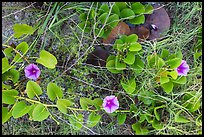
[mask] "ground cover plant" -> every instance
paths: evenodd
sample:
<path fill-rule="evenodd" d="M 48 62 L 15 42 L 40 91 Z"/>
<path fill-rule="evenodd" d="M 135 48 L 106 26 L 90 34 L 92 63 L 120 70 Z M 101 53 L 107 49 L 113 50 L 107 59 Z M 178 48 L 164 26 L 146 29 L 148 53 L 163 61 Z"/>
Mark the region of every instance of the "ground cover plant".
<path fill-rule="evenodd" d="M 93 135 L 112 134 L 147 135 L 161 135 L 202 134 L 202 28 L 202 2 L 171 2 L 167 3 L 161 2 L 156 3 L 148 2 L 60 2 L 24 3 L 26 7 L 10 6 L 13 4 L 5 2 L 2 6 L 4 12 L 11 11 L 10 13 L 2 14 L 3 24 L 9 25 L 2 29 L 2 134 L 31 134 L 74 135 L 89 134 Z M 6 20 L 12 22 L 10 26 Z M 21 12 L 25 12 L 22 18 Z"/>

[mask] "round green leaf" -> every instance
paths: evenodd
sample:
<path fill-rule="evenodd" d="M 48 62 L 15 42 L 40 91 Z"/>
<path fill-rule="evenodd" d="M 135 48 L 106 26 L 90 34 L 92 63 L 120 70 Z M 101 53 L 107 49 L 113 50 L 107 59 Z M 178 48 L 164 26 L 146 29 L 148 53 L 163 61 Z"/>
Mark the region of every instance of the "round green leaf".
<path fill-rule="evenodd" d="M 43 49 L 40 53 L 40 58 L 37 59 L 36 62 L 41 64 L 48 68 L 52 68 L 51 69 L 55 68 L 56 64 L 57 64 L 57 60 L 55 56 L 48 52 L 44 50 Z"/>
<path fill-rule="evenodd" d="M 120 73 L 123 71 L 121 70 L 116 70 L 115 67 L 115 60 L 110 60 L 106 63 L 106 67 L 110 72 L 115 74 Z"/>
<path fill-rule="evenodd" d="M 26 87 L 26 92 L 29 98 L 31 99 L 35 96 L 41 95 L 42 93 L 42 89 L 41 88 L 36 82 L 32 81 L 28 81 Z"/>
<path fill-rule="evenodd" d="M 108 13 L 103 13 L 103 14 L 99 16 L 98 20 L 101 21 L 102 24 L 105 24 L 105 21 L 108 16 Z"/>
<path fill-rule="evenodd" d="M 125 40 L 126 43 L 136 43 L 137 39 L 138 41 L 138 36 L 136 34 L 132 34 L 128 36 L 127 36 Z"/>
<path fill-rule="evenodd" d="M 18 46 L 17 44 L 16 50 L 18 50 L 22 52 L 23 54 L 27 52 L 28 48 L 28 44 L 25 42 L 21 42 Z"/>
<path fill-rule="evenodd" d="M 152 125 L 152 127 L 156 129 L 157 130 L 161 130 L 163 127 L 163 125 L 158 121 L 154 118 Z"/>
<path fill-rule="evenodd" d="M 144 104 L 149 106 L 151 104 L 155 102 L 153 99 L 155 95 L 154 94 L 152 91 L 143 90 L 141 91 L 140 91 L 138 95 L 138 99 L 144 103 Z"/>
<path fill-rule="evenodd" d="M 83 122 L 83 116 L 84 115 L 80 114 L 76 116 L 74 115 L 70 115 L 69 117 L 69 121 L 71 125 L 72 125 L 74 130 L 80 130 L 81 129 L 83 125 L 82 126 Z"/>
<path fill-rule="evenodd" d="M 135 60 L 134 64 L 133 64 L 130 66 L 136 74 L 137 74 L 141 73 L 144 67 L 144 63 L 143 62 L 138 55 L 137 57 L 136 55 Z"/>
<path fill-rule="evenodd" d="M 12 55 L 13 48 L 11 47 L 7 47 L 9 48 L 4 49 L 4 53 L 7 58 L 12 58 L 13 54 Z"/>
<path fill-rule="evenodd" d="M 119 16 L 116 14 L 114 14 L 110 16 L 107 21 L 107 25 L 108 25 L 112 28 L 116 27 L 119 21 Z"/>
<path fill-rule="evenodd" d="M 120 11 L 127 7 L 126 2 L 115 2 L 115 5 L 117 5 Z"/>
<path fill-rule="evenodd" d="M 33 34 L 34 30 L 32 27 L 26 24 L 15 24 L 13 27 L 14 32 L 14 36 L 15 38 L 19 38 L 24 34 Z"/>
<path fill-rule="evenodd" d="M 7 58 L 2 58 L 2 74 L 9 70 L 11 66 L 10 65 Z"/>
<path fill-rule="evenodd" d="M 182 61 L 182 59 L 180 58 L 173 58 L 175 59 L 171 59 L 165 62 L 170 66 L 170 69 L 174 69 L 180 66 L 180 65 Z"/>
<path fill-rule="evenodd" d="M 50 100 L 54 101 L 57 96 L 57 99 L 59 99 L 63 97 L 63 93 L 60 87 L 59 87 L 54 83 L 50 82 L 47 87 L 47 94 L 50 99 Z"/>
<path fill-rule="evenodd" d="M 174 80 L 177 79 L 178 75 L 177 71 L 173 70 L 174 71 L 168 72 L 168 76 L 169 74 Z"/>
<path fill-rule="evenodd" d="M 126 64 L 125 63 L 121 63 L 118 58 L 118 56 L 116 56 L 115 62 L 115 66 L 116 70 L 122 70 L 126 69 Z"/>
<path fill-rule="evenodd" d="M 130 19 L 131 19 L 135 18 L 135 14 L 134 11 L 129 8 L 126 8 L 122 10 L 120 14 L 121 18 Z"/>
<path fill-rule="evenodd" d="M 165 49 L 162 49 L 161 56 L 163 58 L 167 58 L 169 54 L 169 51 Z"/>
<path fill-rule="evenodd" d="M 131 6 L 133 11 L 134 11 L 135 14 L 140 14 L 145 12 L 145 7 L 139 2 L 134 2 Z"/>
<path fill-rule="evenodd" d="M 15 97 L 13 97 L 18 95 L 18 91 L 13 89 L 9 90 L 2 90 L 2 102 L 6 104 L 14 104 L 15 102 Z"/>
<path fill-rule="evenodd" d="M 82 22 L 78 24 L 78 25 L 82 32 L 84 30 L 84 32 L 90 32 L 90 29 L 89 24 L 91 23 L 87 22 L 86 28 L 84 29 L 85 25 L 85 22 Z"/>
<path fill-rule="evenodd" d="M 190 121 L 182 116 L 180 116 L 180 113 L 183 111 L 181 110 L 177 112 L 175 116 L 175 122 L 180 123 L 186 123 L 190 122 Z"/>
<path fill-rule="evenodd" d="M 145 10 L 144 14 L 152 14 L 154 9 L 153 6 L 152 6 L 149 4 L 145 4 L 144 7 L 145 5 Z"/>
<path fill-rule="evenodd" d="M 104 12 L 108 13 L 109 12 L 109 8 L 108 4 L 102 4 L 100 8 L 99 9 L 99 14 L 106 13 Z"/>
<path fill-rule="evenodd" d="M 162 84 L 161 85 L 165 92 L 168 93 L 172 92 L 173 88 L 173 84 L 170 80 L 168 83 Z"/>
<path fill-rule="evenodd" d="M 148 130 L 146 128 L 142 128 L 140 123 L 138 122 L 132 125 L 132 129 L 135 131 L 136 135 L 147 135 L 148 134 Z"/>
<path fill-rule="evenodd" d="M 46 119 L 47 119 L 50 114 L 46 107 L 42 104 L 38 104 L 34 109 L 32 114 L 34 122 L 35 121 L 42 121 Z"/>
<path fill-rule="evenodd" d="M 120 16 L 120 10 L 118 6 L 116 5 L 118 4 L 114 4 L 112 8 L 112 9 L 111 13 L 116 14 L 119 16 Z"/>
<path fill-rule="evenodd" d="M 94 98 L 96 99 L 92 100 L 92 103 L 96 108 L 97 109 L 99 110 L 101 108 L 103 101 L 103 100 L 99 98 Z"/>
<path fill-rule="evenodd" d="M 18 80 L 20 75 L 19 71 L 18 71 L 15 69 L 10 69 L 10 70 L 6 72 L 3 74 L 2 75 L 2 81 L 4 81 L 8 80 L 8 79 L 13 81 L 13 83 L 16 83 Z"/>
<path fill-rule="evenodd" d="M 73 105 L 73 102 L 69 101 L 71 100 L 63 99 L 58 99 L 57 102 L 57 107 L 61 112 L 66 114 L 67 112 L 67 108 Z"/>
<path fill-rule="evenodd" d="M 93 112 L 88 116 L 87 123 L 88 128 L 89 127 L 93 127 L 100 121 L 101 117 L 101 116 L 96 114 Z"/>
<path fill-rule="evenodd" d="M 181 76 L 183 77 L 180 77 L 176 80 L 172 80 L 172 82 L 179 84 L 184 84 L 188 81 L 187 80 L 185 76 Z"/>
<path fill-rule="evenodd" d="M 81 13 L 83 14 L 80 14 L 79 19 L 83 22 L 84 20 L 85 22 L 87 18 L 87 14 L 85 13 Z"/>
<path fill-rule="evenodd" d="M 167 77 L 160 77 L 160 84 L 163 84 L 169 82 L 169 78 Z"/>
<path fill-rule="evenodd" d="M 130 19 L 129 22 L 132 24 L 139 25 L 140 24 L 144 24 L 145 20 L 145 16 L 143 15 L 138 15 L 140 16 L 136 15 L 135 18 Z"/>
<path fill-rule="evenodd" d="M 4 107 L 2 107 L 2 125 L 9 120 L 12 115 L 12 113 L 8 111 L 8 108 Z"/>
<path fill-rule="evenodd" d="M 135 61 L 135 55 L 133 53 L 129 52 L 126 57 L 126 58 L 122 60 L 129 65 L 132 65 Z"/>
<path fill-rule="evenodd" d="M 136 87 L 136 83 L 134 78 L 131 79 L 126 82 L 124 82 L 121 80 L 120 82 L 124 90 L 129 94 L 130 94 L 134 92 Z"/>
<path fill-rule="evenodd" d="M 26 105 L 26 103 L 21 101 L 21 102 L 16 103 L 13 108 L 12 115 L 14 118 L 18 118 L 23 116 L 29 112 L 30 108 L 30 107 Z"/>
<path fill-rule="evenodd" d="M 126 114 L 118 114 L 117 117 L 118 124 L 121 125 L 125 122 L 126 118 Z"/>
<path fill-rule="evenodd" d="M 129 49 L 129 51 L 140 51 L 142 48 L 141 43 L 140 45 L 137 41 L 136 43 L 131 43 Z"/>

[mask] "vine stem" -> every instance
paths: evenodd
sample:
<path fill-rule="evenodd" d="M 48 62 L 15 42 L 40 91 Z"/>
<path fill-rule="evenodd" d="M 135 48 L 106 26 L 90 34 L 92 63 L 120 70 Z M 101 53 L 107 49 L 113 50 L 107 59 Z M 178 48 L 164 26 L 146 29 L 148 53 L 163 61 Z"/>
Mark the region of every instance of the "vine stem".
<path fill-rule="evenodd" d="M 57 105 L 44 104 L 38 101 L 26 98 L 17 96 L 13 96 L 18 99 L 22 99 L 28 101 L 29 102 L 41 104 L 45 106 L 46 107 L 57 107 Z M 85 110 L 86 109 L 75 108 L 71 107 L 67 107 L 68 109 L 76 111 L 93 111 L 91 112 L 97 111 L 101 111 L 99 110 L 94 109 L 96 110 L 89 109 Z M 115 111 L 116 113 L 121 112 L 125 112 L 123 113 L 127 112 L 130 112 L 130 110 L 117 110 Z M 102 107 L 101 109 L 103 109 Z"/>

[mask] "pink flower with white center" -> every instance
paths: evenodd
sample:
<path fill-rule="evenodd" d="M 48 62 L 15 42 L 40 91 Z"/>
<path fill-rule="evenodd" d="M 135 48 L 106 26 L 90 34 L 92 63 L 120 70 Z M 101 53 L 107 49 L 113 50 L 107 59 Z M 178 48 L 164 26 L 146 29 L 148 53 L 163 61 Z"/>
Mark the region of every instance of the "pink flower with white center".
<path fill-rule="evenodd" d="M 176 69 L 177 72 L 179 76 L 187 76 L 187 74 L 190 69 L 189 70 L 189 66 L 184 59 L 183 61 L 182 59 L 182 61 L 179 67 L 177 68 Z"/>
<path fill-rule="evenodd" d="M 107 113 L 112 113 L 119 108 L 119 103 L 117 97 L 116 97 L 112 95 L 110 96 L 105 97 L 104 101 L 103 99 L 103 104 L 102 105 L 104 109 Z"/>
<path fill-rule="evenodd" d="M 37 80 L 37 79 L 40 75 L 41 71 L 40 70 L 37 66 L 38 65 L 33 64 L 28 65 L 26 68 L 25 66 L 24 73 L 25 71 L 25 76 L 30 79 Z"/>

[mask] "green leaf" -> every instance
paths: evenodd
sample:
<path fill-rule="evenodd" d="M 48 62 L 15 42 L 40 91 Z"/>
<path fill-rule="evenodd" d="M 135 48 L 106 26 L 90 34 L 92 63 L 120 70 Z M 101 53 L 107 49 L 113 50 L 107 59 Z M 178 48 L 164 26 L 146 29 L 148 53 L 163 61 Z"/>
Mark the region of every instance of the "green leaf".
<path fill-rule="evenodd" d="M 176 53 L 176 57 L 182 59 L 183 57 L 182 52 L 180 50 Z"/>
<path fill-rule="evenodd" d="M 7 47 L 9 48 L 4 49 L 4 53 L 7 58 L 12 58 L 13 54 L 11 53 L 13 50 L 13 48 L 11 47 Z"/>
<path fill-rule="evenodd" d="M 130 35 L 125 38 L 125 42 L 128 43 L 133 43 L 131 44 L 136 43 L 137 39 L 138 41 L 138 36 L 136 34 L 132 34 Z"/>
<path fill-rule="evenodd" d="M 96 114 L 93 112 L 88 116 L 87 123 L 88 128 L 89 127 L 93 127 L 100 121 L 101 117 L 101 116 Z"/>
<path fill-rule="evenodd" d="M 136 135 L 147 135 L 148 134 L 148 130 L 146 128 L 142 128 L 140 123 L 138 122 L 132 125 L 132 129 L 135 131 Z"/>
<path fill-rule="evenodd" d="M 135 104 L 131 104 L 130 107 L 130 112 L 137 113 L 138 111 L 138 109 Z"/>
<path fill-rule="evenodd" d="M 119 21 L 119 16 L 116 14 L 114 14 L 110 16 L 107 21 L 107 25 L 108 25 L 112 28 L 116 27 Z"/>
<path fill-rule="evenodd" d="M 187 80 L 185 76 L 182 76 L 180 77 L 176 80 L 172 80 L 172 82 L 179 84 L 184 84 L 188 81 Z"/>
<path fill-rule="evenodd" d="M 126 83 L 121 80 L 120 82 L 124 90 L 129 94 L 130 94 L 134 92 L 136 87 L 136 83 L 134 78 L 131 79 L 126 82 Z"/>
<path fill-rule="evenodd" d="M 157 111 L 157 109 L 164 108 L 166 106 L 164 105 L 160 106 L 154 108 L 154 113 L 157 120 L 160 121 L 160 117 Z"/>
<path fill-rule="evenodd" d="M 173 58 L 175 59 L 171 59 L 165 62 L 170 66 L 170 69 L 173 69 L 179 67 L 182 61 L 182 59 L 180 58 Z"/>
<path fill-rule="evenodd" d="M 8 111 L 8 108 L 6 107 L 2 107 L 2 125 L 9 120 L 12 115 L 12 113 Z"/>
<path fill-rule="evenodd" d="M 154 93 L 151 91 L 143 90 L 141 91 L 140 91 L 138 95 L 138 99 L 144 103 L 144 104 L 149 106 L 150 104 L 154 103 L 153 96 L 154 98 Z"/>
<path fill-rule="evenodd" d="M 18 91 L 13 89 L 9 90 L 2 90 L 2 102 L 6 104 L 14 104 L 15 102 L 15 97 L 13 97 L 18 95 Z"/>
<path fill-rule="evenodd" d="M 180 113 L 183 111 L 181 110 L 177 112 L 175 116 L 175 122 L 180 123 L 186 123 L 190 122 L 190 121 L 182 116 L 180 116 Z"/>
<path fill-rule="evenodd" d="M 145 4 L 144 7 L 145 5 L 145 10 L 144 14 L 152 14 L 154 9 L 153 6 L 152 6 L 149 4 Z"/>
<path fill-rule="evenodd" d="M 63 99 L 58 99 L 57 102 L 57 107 L 61 112 L 66 114 L 67 112 L 67 108 L 73 105 L 73 102 L 69 101 L 71 100 Z"/>
<path fill-rule="evenodd" d="M 4 89 L 8 90 L 6 89 L 11 89 L 11 86 L 9 85 L 7 85 L 2 82 L 2 91 Z"/>
<path fill-rule="evenodd" d="M 163 84 L 169 82 L 169 78 L 167 77 L 162 77 L 161 75 L 160 80 L 160 84 Z"/>
<path fill-rule="evenodd" d="M 46 119 L 47 119 L 50 114 L 46 107 L 42 104 L 38 104 L 34 109 L 32 114 L 34 122 L 35 121 L 42 121 Z"/>
<path fill-rule="evenodd" d="M 26 87 L 26 92 L 29 98 L 31 99 L 35 96 L 41 95 L 42 94 L 42 90 L 40 86 L 35 82 L 32 81 L 28 81 Z"/>
<path fill-rule="evenodd" d="M 63 93 L 60 87 L 59 87 L 54 83 L 50 82 L 47 87 L 47 94 L 50 100 L 54 101 L 57 96 L 57 99 L 59 99 L 63 97 Z"/>
<path fill-rule="evenodd" d="M 173 79 L 177 79 L 178 75 L 177 71 L 173 70 L 174 71 L 168 72 L 168 76 L 169 74 Z"/>
<path fill-rule="evenodd" d="M 96 27 L 95 34 L 97 37 L 102 37 L 104 33 L 104 29 L 101 30 L 97 28 Z M 100 35 L 99 32 L 100 32 Z M 101 32 L 100 31 L 101 31 Z"/>
<path fill-rule="evenodd" d="M 105 21 L 108 16 L 108 13 L 103 13 L 103 14 L 99 16 L 98 20 L 101 21 L 102 24 L 105 24 Z"/>
<path fill-rule="evenodd" d="M 83 109 L 87 110 L 88 109 L 88 105 L 90 105 L 91 104 L 92 106 L 92 100 L 88 98 L 85 98 L 81 97 L 80 100 L 80 104 L 82 108 Z"/>
<path fill-rule="evenodd" d="M 200 98 L 202 95 L 202 93 L 200 92 L 193 91 L 189 93 L 186 93 L 183 97 L 185 101 L 186 102 L 182 105 L 189 110 L 191 112 L 193 112 L 197 110 L 201 107 L 201 98 Z"/>
<path fill-rule="evenodd" d="M 145 7 L 143 6 L 144 5 L 139 2 L 134 2 L 131 6 L 133 11 L 134 11 L 135 14 L 140 14 L 145 12 Z"/>
<path fill-rule="evenodd" d="M 145 117 L 148 123 L 152 124 L 153 122 L 153 118 L 148 112 L 147 114 L 146 112 Z"/>
<path fill-rule="evenodd" d="M 126 114 L 118 114 L 117 117 L 118 124 L 121 125 L 125 122 L 126 118 Z"/>
<path fill-rule="evenodd" d="M 140 45 L 137 41 L 137 43 L 134 43 L 130 44 L 129 51 L 140 51 L 142 48 L 141 43 Z"/>
<path fill-rule="evenodd" d="M 106 13 L 110 12 L 109 11 L 109 7 L 108 4 L 102 4 L 100 8 L 99 9 L 99 14 Z"/>
<path fill-rule="evenodd" d="M 173 84 L 170 80 L 170 82 L 163 84 L 161 84 L 161 85 L 165 92 L 169 94 L 171 91 L 172 93 L 173 88 Z"/>
<path fill-rule="evenodd" d="M 28 48 L 28 44 L 25 42 L 21 42 L 16 48 L 16 50 L 18 50 L 22 52 L 23 54 L 27 52 Z"/>
<path fill-rule="evenodd" d="M 195 53 L 194 54 L 194 60 L 197 60 L 201 55 L 202 57 L 202 52 L 197 52 Z"/>
<path fill-rule="evenodd" d="M 160 68 L 164 66 L 165 64 L 164 60 L 162 58 L 158 57 L 158 68 Z"/>
<path fill-rule="evenodd" d="M 89 28 L 90 23 L 88 21 L 86 27 L 87 28 L 83 28 L 85 27 L 85 22 L 82 22 L 78 24 L 79 27 L 81 31 L 84 30 L 84 32 L 88 32 L 86 33 L 90 32 L 90 26 Z"/>
<path fill-rule="evenodd" d="M 122 42 L 125 43 L 128 36 L 126 35 L 121 35 L 120 38 L 120 40 L 124 41 Z M 137 40 L 137 35 L 136 37 L 136 41 L 133 42 L 136 42 Z M 133 41 L 134 40 L 134 36 L 130 36 L 133 37 Z M 131 37 L 131 39 L 132 39 L 132 38 Z M 129 43 L 130 43 L 130 42 L 129 41 Z"/>
<path fill-rule="evenodd" d="M 31 107 L 27 106 L 25 102 L 21 101 L 21 102 L 16 103 L 13 108 L 12 115 L 14 118 L 18 118 L 23 116 L 29 112 L 30 108 Z"/>
<path fill-rule="evenodd" d="M 9 70 L 11 66 L 10 65 L 7 58 L 2 58 L 2 74 Z"/>
<path fill-rule="evenodd" d="M 43 49 L 40 53 L 40 58 L 37 59 L 36 62 L 41 64 L 48 68 L 52 69 L 55 68 L 56 64 L 57 64 L 57 60 L 55 56 L 48 52 L 44 50 Z"/>
<path fill-rule="evenodd" d="M 136 74 L 138 74 L 142 72 L 144 67 L 144 63 L 143 62 L 138 55 L 137 57 L 136 55 L 135 60 L 134 64 L 133 64 L 130 66 Z"/>
<path fill-rule="evenodd" d="M 134 11 L 129 8 L 126 8 L 122 10 L 120 14 L 121 19 L 122 18 L 128 19 L 132 19 L 136 16 L 135 15 Z"/>
<path fill-rule="evenodd" d="M 19 63 L 23 62 L 23 61 L 22 57 L 18 54 L 17 53 L 13 60 L 15 62 Z"/>
<path fill-rule="evenodd" d="M 145 114 L 140 114 L 140 118 L 138 122 L 143 123 L 141 122 L 145 121 L 146 117 L 145 118 Z"/>
<path fill-rule="evenodd" d="M 114 74 L 120 73 L 123 71 L 121 70 L 116 70 L 115 67 L 115 60 L 109 60 L 106 64 L 106 68 L 112 73 L 116 73 Z"/>
<path fill-rule="evenodd" d="M 117 5 L 120 11 L 127 7 L 126 2 L 115 2 L 115 5 Z"/>
<path fill-rule="evenodd" d="M 123 61 L 129 65 L 132 65 L 135 61 L 135 55 L 133 53 L 129 52 L 126 57 L 126 58 L 123 59 Z"/>
<path fill-rule="evenodd" d="M 2 75 L 2 81 L 4 81 L 8 80 L 8 79 L 13 81 L 13 83 L 16 83 L 18 80 L 20 75 L 19 71 L 18 71 L 15 69 L 10 69 L 10 70 L 6 72 L 3 74 Z"/>
<path fill-rule="evenodd" d="M 99 109 L 98 110 L 101 108 L 103 101 L 103 100 L 99 98 L 94 98 L 96 99 L 92 100 L 93 105 L 97 108 L 95 109 Z"/>
<path fill-rule="evenodd" d="M 118 58 L 118 56 L 116 56 L 115 65 L 116 70 L 122 70 L 126 69 L 126 64 L 125 63 L 121 63 Z"/>
<path fill-rule="evenodd" d="M 155 68 L 153 67 L 157 66 L 158 58 L 157 54 L 155 54 L 147 56 L 147 60 L 148 64 L 151 68 Z"/>
<path fill-rule="evenodd" d="M 140 15 L 138 16 L 137 14 L 135 18 L 129 20 L 130 23 L 133 24 L 137 25 L 142 24 L 144 24 L 145 20 L 145 16 L 144 15 Z"/>
<path fill-rule="evenodd" d="M 116 5 L 118 4 L 114 4 L 112 8 L 112 9 L 111 13 L 116 14 L 119 16 L 120 16 L 120 10 L 118 6 Z"/>
<path fill-rule="evenodd" d="M 39 104 L 31 104 L 33 105 L 29 106 L 29 112 L 28 110 L 29 120 L 32 120 L 33 118 L 33 114 L 32 116 L 34 108 Z"/>
<path fill-rule="evenodd" d="M 32 27 L 26 24 L 15 24 L 13 27 L 14 32 L 14 36 L 15 38 L 19 38 L 24 34 L 29 34 L 29 35 L 33 34 L 34 30 Z"/>
<path fill-rule="evenodd" d="M 116 49 L 122 52 L 125 47 L 122 40 L 121 39 L 117 39 L 114 44 L 115 48 Z"/>
<path fill-rule="evenodd" d="M 111 55 L 106 59 L 106 63 L 107 62 L 111 60 L 115 60 L 116 56 L 112 55 Z"/>
<path fill-rule="evenodd" d="M 169 51 L 165 49 L 162 49 L 161 56 L 161 58 L 167 58 L 169 54 Z"/>
<path fill-rule="evenodd" d="M 69 117 L 69 121 L 71 125 L 72 125 L 74 130 L 80 130 L 82 128 L 83 120 L 83 115 L 81 114 L 77 115 L 79 116 L 71 115 Z"/>
<path fill-rule="evenodd" d="M 156 130 L 160 130 L 164 127 L 163 126 L 160 122 L 159 124 L 159 121 L 158 121 L 154 118 L 152 125 L 152 127 L 156 129 Z"/>
<path fill-rule="evenodd" d="M 87 18 L 87 14 L 85 13 L 81 13 L 83 14 L 80 14 L 79 19 L 83 22 L 84 20 L 85 22 Z"/>

